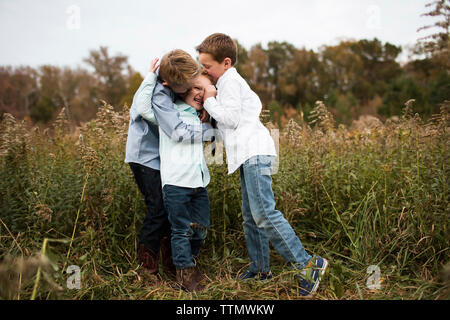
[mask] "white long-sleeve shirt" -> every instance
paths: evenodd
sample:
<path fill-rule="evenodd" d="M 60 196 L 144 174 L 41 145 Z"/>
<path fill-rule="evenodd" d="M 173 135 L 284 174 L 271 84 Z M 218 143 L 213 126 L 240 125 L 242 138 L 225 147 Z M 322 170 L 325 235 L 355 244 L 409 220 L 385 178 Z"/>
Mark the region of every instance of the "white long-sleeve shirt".
<path fill-rule="evenodd" d="M 230 68 L 219 78 L 216 85 L 217 89 L 217 96 L 208 98 L 204 103 L 204 107 L 208 112 L 218 123 L 218 128 L 222 135 L 224 142 L 227 157 L 228 169 L 228 174 L 231 174 L 239 168 L 245 161 L 254 156 L 261 155 L 277 155 L 274 142 L 268 130 L 260 121 L 259 117 L 262 109 L 262 105 L 260 100 L 256 93 L 252 91 L 246 81 L 240 76 L 235 68 Z"/>

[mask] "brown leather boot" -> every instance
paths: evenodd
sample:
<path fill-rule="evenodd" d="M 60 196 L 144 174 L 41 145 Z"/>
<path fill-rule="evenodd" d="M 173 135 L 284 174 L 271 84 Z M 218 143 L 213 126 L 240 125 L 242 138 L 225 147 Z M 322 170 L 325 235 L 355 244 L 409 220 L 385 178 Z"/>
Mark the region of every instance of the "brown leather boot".
<path fill-rule="evenodd" d="M 157 275 L 159 272 L 159 254 L 158 254 L 154 252 L 150 249 L 146 247 L 142 244 L 140 244 L 138 252 L 138 257 L 139 261 L 149 274 L 153 275 Z"/>
<path fill-rule="evenodd" d="M 171 242 L 170 237 L 163 237 L 160 242 L 161 254 L 162 265 L 163 271 L 171 276 L 176 277 L 176 268 L 173 263 L 172 253 L 171 246 Z"/>
<path fill-rule="evenodd" d="M 197 275 L 195 267 L 189 267 L 191 268 L 181 269 L 176 269 L 176 279 L 181 288 L 187 291 L 192 292 L 199 292 L 201 291 L 205 288 L 197 282 Z"/>
<path fill-rule="evenodd" d="M 195 271 L 195 277 L 197 282 L 200 283 L 201 283 L 207 280 L 207 279 L 204 273 L 199 269 L 197 265 L 194 267 Z"/>

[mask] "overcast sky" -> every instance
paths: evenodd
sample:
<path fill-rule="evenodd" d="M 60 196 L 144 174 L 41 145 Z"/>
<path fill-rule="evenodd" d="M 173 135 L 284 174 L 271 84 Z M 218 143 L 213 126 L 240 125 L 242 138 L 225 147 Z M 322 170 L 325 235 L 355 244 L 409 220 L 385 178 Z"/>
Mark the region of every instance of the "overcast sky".
<path fill-rule="evenodd" d="M 32 65 L 52 64 L 63 66 L 85 66 L 81 59 L 88 56 L 89 50 L 108 45 L 112 54 L 120 53 L 128 56 L 132 67 L 143 74 L 147 71 L 151 58 L 176 48 L 184 49 L 196 57 L 195 47 L 208 35 L 215 32 L 223 32 L 238 40 L 247 49 L 257 43 L 267 44 L 270 40 L 287 41 L 299 48 L 316 49 L 323 44 L 335 44 L 344 38 L 363 39 L 378 39 L 398 45 L 414 44 L 418 38 L 426 34 L 416 32 L 418 28 L 430 23 L 431 19 L 419 16 L 426 11 L 425 4 L 431 0 L 258 0 L 192 0 L 188 1 L 176 0 L 169 1 L 134 0 L 0 0 L 0 65 Z"/>

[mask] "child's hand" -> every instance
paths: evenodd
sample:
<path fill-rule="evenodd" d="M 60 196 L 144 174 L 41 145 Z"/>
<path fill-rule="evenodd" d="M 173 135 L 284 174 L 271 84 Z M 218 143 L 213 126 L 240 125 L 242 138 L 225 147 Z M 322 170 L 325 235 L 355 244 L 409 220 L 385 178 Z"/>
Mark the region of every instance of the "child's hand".
<path fill-rule="evenodd" d="M 210 117 L 209 113 L 204 109 L 203 108 L 200 112 L 200 120 L 203 122 L 208 122 Z"/>
<path fill-rule="evenodd" d="M 156 72 L 159 67 L 159 63 L 158 65 L 159 58 L 154 58 L 151 63 L 151 66 L 149 71 L 153 73 L 157 73 Z"/>
<path fill-rule="evenodd" d="M 205 91 L 203 99 L 205 101 L 210 97 L 216 97 L 217 93 L 217 90 L 215 86 L 213 85 L 207 85 L 209 86 L 205 87 Z"/>

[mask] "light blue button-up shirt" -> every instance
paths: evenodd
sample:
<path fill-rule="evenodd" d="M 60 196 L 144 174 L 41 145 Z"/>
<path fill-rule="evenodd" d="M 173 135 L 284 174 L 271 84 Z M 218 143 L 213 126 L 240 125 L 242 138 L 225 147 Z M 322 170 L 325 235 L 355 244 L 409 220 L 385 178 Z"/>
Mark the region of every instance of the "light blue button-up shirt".
<path fill-rule="evenodd" d="M 160 127 L 160 140 L 161 176 L 162 188 L 166 184 L 189 188 L 206 187 L 210 181 L 210 177 L 204 154 L 203 144 L 201 141 L 193 142 L 191 144 L 176 142 L 165 134 Z M 176 100 L 175 106 L 180 113 L 180 119 L 187 124 L 198 125 L 201 123 L 196 110 L 192 107 L 180 100 Z"/>
<path fill-rule="evenodd" d="M 205 160 L 202 141 L 187 139 L 179 142 L 167 135 L 159 125 L 159 146 L 160 164 L 162 187 L 167 184 L 172 185 L 189 188 L 206 187 L 210 181 L 210 177 L 206 162 Z M 193 126 L 197 128 L 201 126 L 201 122 L 195 109 L 183 101 L 178 99 L 172 106 L 179 112 L 179 117 L 185 124 Z M 157 125 L 158 121 L 155 113 L 149 103 L 144 104 L 138 104 L 136 110 L 140 116 L 152 125 Z M 152 100 L 153 90 L 157 82 L 157 76 L 150 72 L 145 79 L 147 90 L 145 91 L 146 99 Z"/>
<path fill-rule="evenodd" d="M 126 150 L 125 163 L 137 163 L 152 168 L 156 170 L 160 170 L 159 138 L 159 130 L 157 125 L 148 121 L 139 114 L 139 110 L 147 109 L 151 110 L 163 132 L 175 141 L 181 141 L 184 143 L 190 143 L 191 139 L 195 141 L 210 140 L 209 133 L 210 126 L 203 124 L 193 125 L 183 122 L 180 118 L 179 112 L 174 106 L 174 102 L 177 98 L 171 89 L 163 85 L 159 78 L 156 78 L 156 83 L 149 81 L 155 78 L 155 74 L 149 73 L 141 84 L 134 97 L 130 111 L 130 118 Z"/>

